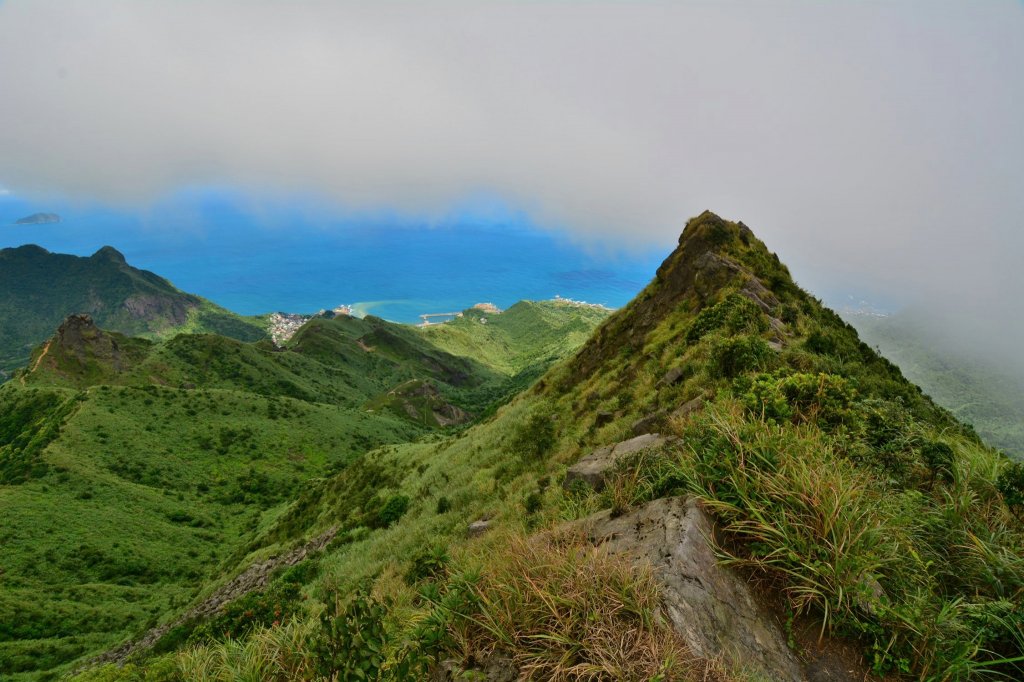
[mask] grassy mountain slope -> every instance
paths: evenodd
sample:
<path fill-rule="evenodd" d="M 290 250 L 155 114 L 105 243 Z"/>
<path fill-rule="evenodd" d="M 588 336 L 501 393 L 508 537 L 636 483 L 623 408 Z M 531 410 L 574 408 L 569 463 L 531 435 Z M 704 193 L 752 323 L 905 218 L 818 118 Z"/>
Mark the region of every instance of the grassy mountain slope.
<path fill-rule="evenodd" d="M 376 449 L 334 476 L 310 485 L 247 545 L 253 560 L 335 528 L 336 539 L 295 573 L 281 574 L 263 594 L 275 598 L 298 586 L 283 618 L 258 609 L 183 624 L 160 645 L 181 650 L 140 659 L 125 668 L 100 668 L 82 679 L 132 679 L 143 671 L 160 679 L 313 679 L 362 669 L 369 679 L 420 679 L 440 663 L 477 674 L 497 657 L 531 679 L 697 679 L 716 664 L 684 661 L 678 643 L 652 611 L 658 592 L 642 565 L 623 566 L 551 528 L 604 507 L 618 514 L 654 498 L 692 493 L 714 514 L 722 532 L 721 552 L 760 587 L 783 621 L 809 621 L 826 634 L 854 640 L 874 672 L 934 679 L 1019 677 L 1024 640 L 1023 469 L 1014 466 L 904 379 L 897 368 L 860 342 L 854 330 L 795 285 L 785 268 L 745 226 L 705 213 L 689 222 L 677 248 L 635 301 L 609 318 L 582 349 L 480 425 L 443 438 Z M 557 486 L 567 467 L 588 452 L 647 429 L 680 437 L 662 450 L 622 462 L 602 492 Z M 249 637 L 228 641 L 217 632 L 244 625 Z M 484 519 L 491 525 L 481 536 L 467 531 L 469 523 Z M 738 671 L 718 671 L 723 679 L 743 679 Z"/>
<path fill-rule="evenodd" d="M 508 391 L 506 371 L 436 348 L 419 330 L 373 318 L 313 319 L 284 350 L 267 342 L 247 343 L 215 335 L 179 335 L 164 342 L 135 338 L 100 329 L 86 315 L 67 318 L 54 336 L 33 352 L 29 366 L 0 388 L 0 504 L 5 516 L 0 545 L 0 678 L 33 679 L 55 675 L 81 656 L 94 655 L 173 616 L 268 551 L 259 540 L 270 530 L 286 533 L 288 505 L 314 480 L 352 465 L 367 449 L 417 440 L 438 427 L 439 422 L 389 409 L 367 409 L 391 390 L 412 381 L 431 386 L 430 408 L 448 416 L 455 400 L 475 412 L 484 411 L 491 394 Z M 354 494 L 372 494 L 378 483 L 371 475 Z M 560 358 L 575 349 L 566 343 Z"/>
<path fill-rule="evenodd" d="M 526 388 L 546 370 L 553 360 L 563 355 L 565 347 L 578 347 L 587 340 L 595 327 L 610 314 L 606 309 L 588 306 L 579 306 L 558 300 L 537 302 L 522 301 L 499 314 L 487 313 L 477 309 L 469 309 L 463 312 L 463 316 L 443 325 L 436 325 L 420 328 L 420 332 L 435 345 L 455 354 L 474 358 L 513 379 L 510 386 L 517 391 Z"/>
<path fill-rule="evenodd" d="M 114 248 L 104 247 L 89 257 L 54 254 L 32 244 L 0 251 L 0 370 L 8 371 L 25 364 L 32 348 L 47 338 L 68 314 L 89 313 L 101 327 L 129 335 L 165 336 L 175 331 L 210 332 L 250 341 L 266 336 L 263 326 L 253 320 L 238 316 L 199 297 L 181 292 L 167 281 L 152 273 L 131 267 Z"/>
<path fill-rule="evenodd" d="M 860 316 L 850 319 L 866 341 L 900 366 L 907 376 L 959 419 L 974 426 L 986 442 L 1018 459 L 1024 459 L 1024 375 L 1010 367 L 1000 365 L 965 348 L 944 340 L 911 314 L 904 313 L 886 317 Z"/>

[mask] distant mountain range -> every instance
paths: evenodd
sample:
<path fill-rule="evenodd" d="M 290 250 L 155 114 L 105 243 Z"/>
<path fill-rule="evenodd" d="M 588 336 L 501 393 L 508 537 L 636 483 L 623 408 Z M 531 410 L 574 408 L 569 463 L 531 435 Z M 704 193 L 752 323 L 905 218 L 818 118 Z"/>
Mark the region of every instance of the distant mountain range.
<path fill-rule="evenodd" d="M 102 328 L 126 334 L 159 338 L 181 331 L 218 333 L 228 337 L 250 341 L 265 338 L 265 325 L 259 320 L 239 316 L 200 297 L 180 291 L 169 282 L 155 274 L 130 266 L 116 249 L 106 245 L 88 258 L 54 253 L 34 245 L 0 249 L 0 372 L 7 372 L 26 363 L 32 348 L 50 336 L 55 328 L 70 314 L 87 313 Z"/>

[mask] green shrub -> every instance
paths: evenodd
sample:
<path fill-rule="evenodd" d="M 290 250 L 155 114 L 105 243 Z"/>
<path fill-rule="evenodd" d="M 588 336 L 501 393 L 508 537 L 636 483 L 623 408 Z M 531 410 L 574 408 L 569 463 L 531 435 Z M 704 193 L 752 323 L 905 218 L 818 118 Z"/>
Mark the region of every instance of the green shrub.
<path fill-rule="evenodd" d="M 448 512 L 452 509 L 452 504 L 448 498 L 443 496 L 437 499 L 436 512 L 438 514 L 444 514 Z"/>
<path fill-rule="evenodd" d="M 1015 462 L 1005 467 L 1000 473 L 997 479 L 996 485 L 1003 497 L 1005 503 L 1018 517 L 1024 513 L 1024 462 Z"/>
<path fill-rule="evenodd" d="M 408 509 L 410 500 L 406 495 L 396 495 L 389 498 L 377 511 L 370 521 L 370 527 L 375 528 L 385 528 L 389 527 L 399 520 L 405 513 Z"/>
<path fill-rule="evenodd" d="M 921 457 L 931 473 L 932 479 L 937 478 L 951 483 L 953 479 L 954 451 L 947 443 L 939 441 L 933 441 L 925 444 L 921 449 Z"/>
<path fill-rule="evenodd" d="M 802 423 L 815 423 L 825 426 L 835 426 L 855 420 L 856 416 L 853 407 L 857 394 L 847 380 L 840 376 L 822 373 L 816 374 L 795 373 L 786 375 L 770 374 L 757 377 L 746 386 L 738 385 L 742 392 L 742 397 L 749 411 L 766 419 Z"/>
<path fill-rule="evenodd" d="M 710 354 L 711 362 L 711 369 L 714 376 L 732 379 L 743 373 L 754 370 L 766 370 L 774 356 L 772 349 L 764 340 L 758 337 L 744 335 L 716 340 L 712 346 Z"/>
<path fill-rule="evenodd" d="M 688 344 L 693 344 L 712 331 L 720 330 L 729 335 L 740 333 L 760 333 L 768 330 L 768 322 L 760 308 L 749 299 L 734 292 L 718 303 L 699 312 L 686 332 L 685 339 Z"/>
<path fill-rule="evenodd" d="M 535 460 L 539 459 L 549 452 L 556 442 L 556 427 L 551 415 L 543 413 L 535 413 L 518 427 L 510 442 L 512 451 L 528 459 Z"/>
<path fill-rule="evenodd" d="M 384 651 L 389 639 L 385 623 L 390 605 L 389 601 L 375 599 L 364 586 L 356 591 L 346 604 L 344 610 L 340 610 L 339 597 L 335 594 L 329 597 L 326 609 L 320 616 L 320 626 L 311 639 L 310 648 L 313 653 L 317 671 L 324 679 L 376 681 L 382 678 L 382 670 L 385 659 Z"/>
<path fill-rule="evenodd" d="M 436 580 L 445 578 L 447 574 L 447 567 L 450 562 L 450 558 L 444 545 L 438 545 L 422 551 L 415 556 L 410 567 L 404 577 L 407 584 L 412 585 L 424 580 Z"/>

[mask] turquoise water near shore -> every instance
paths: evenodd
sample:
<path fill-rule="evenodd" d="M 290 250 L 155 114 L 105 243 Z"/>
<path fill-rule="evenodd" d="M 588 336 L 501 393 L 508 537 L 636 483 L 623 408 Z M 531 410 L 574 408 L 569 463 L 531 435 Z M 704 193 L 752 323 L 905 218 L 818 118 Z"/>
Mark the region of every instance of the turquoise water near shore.
<path fill-rule="evenodd" d="M 119 210 L 97 205 L 85 206 L 58 201 L 34 202 L 12 196 L 0 197 L 0 248 L 33 243 L 55 252 L 88 255 L 107 244 L 124 253 L 129 263 L 164 276 L 181 289 L 199 294 L 243 315 L 275 311 L 310 312 L 343 304 L 395 321 L 416 322 L 419 314 L 456 311 L 486 300 L 504 308 L 521 299 L 549 299 L 556 295 L 616 307 L 626 304 L 648 282 L 673 244 L 656 244 L 642 250 L 582 245 L 566 233 L 538 228 L 524 215 L 493 206 L 477 206 L 426 220 L 394 214 L 349 214 L 311 202 L 281 201 L 256 204 L 234 193 L 205 191 L 178 196 L 146 209 Z M 61 224 L 12 225 L 16 219 L 42 210 L 62 215 Z"/>

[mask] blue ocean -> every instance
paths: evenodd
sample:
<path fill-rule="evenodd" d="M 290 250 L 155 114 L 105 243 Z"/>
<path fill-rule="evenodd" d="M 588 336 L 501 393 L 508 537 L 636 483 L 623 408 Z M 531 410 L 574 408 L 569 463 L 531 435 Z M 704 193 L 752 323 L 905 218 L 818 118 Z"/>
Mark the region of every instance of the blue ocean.
<path fill-rule="evenodd" d="M 205 190 L 179 193 L 158 203 L 130 209 L 55 200 L 30 200 L 12 195 L 0 196 L 0 248 L 32 243 L 54 252 L 88 255 L 107 244 L 121 251 L 131 265 L 155 272 L 185 291 L 196 293 L 240 314 L 257 314 L 275 311 L 307 313 L 344 304 L 398 322 L 417 322 L 420 314 L 459 311 L 481 301 L 505 308 L 522 299 L 541 300 L 559 296 L 619 308 L 644 287 L 674 244 L 652 245 L 644 249 L 579 242 L 567 232 L 535 225 L 525 214 L 512 211 L 495 202 L 480 201 L 429 219 L 389 212 L 352 213 L 307 197 L 256 201 L 240 192 Z M 60 223 L 15 226 L 17 219 L 38 212 L 60 214 Z"/>

